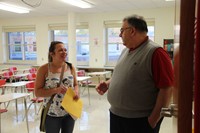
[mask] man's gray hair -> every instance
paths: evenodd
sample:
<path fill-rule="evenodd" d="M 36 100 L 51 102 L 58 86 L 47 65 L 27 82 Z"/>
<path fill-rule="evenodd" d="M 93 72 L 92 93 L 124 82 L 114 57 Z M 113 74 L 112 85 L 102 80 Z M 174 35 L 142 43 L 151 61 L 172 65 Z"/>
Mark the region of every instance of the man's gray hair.
<path fill-rule="evenodd" d="M 146 32 L 147 34 L 148 31 L 147 24 L 144 18 L 144 17 L 137 15 L 130 15 L 132 16 L 128 16 L 123 19 L 123 21 L 127 21 L 129 25 L 133 27 L 137 30 L 141 32 Z"/>

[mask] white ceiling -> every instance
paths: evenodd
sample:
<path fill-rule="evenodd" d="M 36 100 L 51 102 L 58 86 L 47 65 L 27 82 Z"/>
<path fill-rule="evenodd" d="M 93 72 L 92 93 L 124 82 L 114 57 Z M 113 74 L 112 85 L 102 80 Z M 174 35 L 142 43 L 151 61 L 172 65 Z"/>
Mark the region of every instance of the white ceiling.
<path fill-rule="evenodd" d="M 12 4 L 27 8 L 31 10 L 30 13 L 26 14 L 21 14 L 13 13 L 1 10 L 0 11 L 0 19 L 11 18 L 33 17 L 50 16 L 60 16 L 67 15 L 68 12 L 87 13 L 99 13 L 108 12 L 121 11 L 138 9 L 151 8 L 158 8 L 174 6 L 175 2 L 174 1 L 170 2 L 166 2 L 165 0 L 86 0 L 92 3 L 93 3 L 94 7 L 89 9 L 82 9 L 77 7 L 71 6 L 65 3 L 64 3 L 60 0 L 42 0 L 41 6 L 33 8 L 25 4 L 20 0 L 0 0 L 0 2 L 5 2 L 9 4 Z M 34 4 L 41 0 L 23 0 L 33 4 Z"/>

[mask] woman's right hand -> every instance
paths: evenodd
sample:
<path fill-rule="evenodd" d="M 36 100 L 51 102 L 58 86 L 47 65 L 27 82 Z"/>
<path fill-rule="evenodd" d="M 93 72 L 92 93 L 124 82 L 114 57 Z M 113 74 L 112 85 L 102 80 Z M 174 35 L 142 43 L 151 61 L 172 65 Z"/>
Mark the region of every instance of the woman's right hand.
<path fill-rule="evenodd" d="M 56 88 L 56 93 L 59 94 L 65 94 L 67 90 L 67 87 L 66 87 L 62 85 L 60 85 L 60 86 Z"/>

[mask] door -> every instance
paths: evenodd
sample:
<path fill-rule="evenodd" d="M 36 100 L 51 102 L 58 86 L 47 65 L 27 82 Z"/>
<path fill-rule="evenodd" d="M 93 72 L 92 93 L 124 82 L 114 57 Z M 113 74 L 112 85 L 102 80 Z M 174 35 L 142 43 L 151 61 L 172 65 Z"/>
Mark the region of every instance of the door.
<path fill-rule="evenodd" d="M 173 103 L 170 107 L 169 109 L 171 114 L 169 114 L 176 117 L 173 117 L 173 133 L 191 133 L 192 131 L 192 105 L 193 101 L 194 71 L 194 41 L 194 30 L 195 10 L 196 0 L 176 0 L 175 13 L 175 33 L 174 46 L 176 50 L 174 60 L 175 83 L 175 86 L 173 90 Z"/>
<path fill-rule="evenodd" d="M 178 90 L 178 96 L 176 95 L 173 96 L 176 97 L 178 101 L 178 121 L 177 123 L 178 133 L 191 133 L 192 131 L 192 112 L 193 108 L 192 105 L 193 101 L 194 71 L 194 49 L 195 43 L 194 39 L 195 11 L 196 0 L 181 0 L 180 3 L 180 24 L 179 53 L 178 70 L 175 70 L 178 75 L 176 75 L 178 80 L 177 81 L 177 88 L 174 88 Z"/>
<path fill-rule="evenodd" d="M 174 80 L 175 84 L 175 85 L 173 89 L 173 104 L 175 104 L 177 109 L 178 105 L 178 96 L 179 80 L 180 82 L 179 77 L 179 62 L 180 64 L 179 59 L 180 59 L 179 57 L 179 53 L 180 37 L 180 10 L 181 12 L 180 7 L 181 9 L 180 1 L 182 0 L 176 0 L 175 5 L 175 18 L 174 35 L 174 47 L 175 51 L 174 58 L 174 66 L 175 82 Z M 172 120 L 173 127 L 172 125 L 173 129 L 173 133 L 177 133 L 178 130 L 177 125 L 178 125 L 177 122 L 177 116 L 176 116 L 174 117 L 173 118 L 173 122 Z"/>
<path fill-rule="evenodd" d="M 196 12 L 195 17 L 196 15 L 195 20 L 195 41 L 196 39 L 195 47 L 195 65 L 194 69 L 195 67 L 194 84 L 195 88 L 194 93 L 195 91 L 194 96 L 194 115 L 195 113 L 194 118 L 194 133 L 200 133 L 200 103 L 200 81 L 199 83 L 200 75 L 200 0 L 196 0 Z"/>

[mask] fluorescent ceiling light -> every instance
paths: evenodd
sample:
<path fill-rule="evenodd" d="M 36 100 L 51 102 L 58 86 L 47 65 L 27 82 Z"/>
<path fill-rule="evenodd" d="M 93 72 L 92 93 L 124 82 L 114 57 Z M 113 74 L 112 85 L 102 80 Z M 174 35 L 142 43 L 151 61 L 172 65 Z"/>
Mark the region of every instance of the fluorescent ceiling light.
<path fill-rule="evenodd" d="M 3 10 L 12 12 L 17 13 L 21 13 L 19 14 L 24 13 L 29 13 L 30 11 L 28 9 L 13 5 L 8 4 L 6 3 L 0 2 L 0 9 Z"/>
<path fill-rule="evenodd" d="M 62 1 L 71 5 L 76 6 L 82 8 L 91 8 L 93 5 L 91 3 L 81 0 L 62 0 Z"/>
<path fill-rule="evenodd" d="M 172 1 L 176 1 L 174 0 L 164 0 L 167 2 Z"/>

